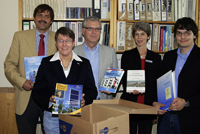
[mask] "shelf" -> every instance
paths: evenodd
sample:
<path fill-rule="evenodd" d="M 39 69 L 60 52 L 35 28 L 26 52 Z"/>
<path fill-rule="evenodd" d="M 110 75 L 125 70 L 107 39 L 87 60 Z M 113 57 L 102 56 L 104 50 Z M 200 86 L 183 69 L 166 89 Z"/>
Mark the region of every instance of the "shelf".
<path fill-rule="evenodd" d="M 163 21 L 145 21 L 143 22 L 153 23 L 166 24 L 175 24 L 175 22 Z M 132 22 L 138 22 L 140 21 L 132 20 L 116 20 L 119 21 Z"/>

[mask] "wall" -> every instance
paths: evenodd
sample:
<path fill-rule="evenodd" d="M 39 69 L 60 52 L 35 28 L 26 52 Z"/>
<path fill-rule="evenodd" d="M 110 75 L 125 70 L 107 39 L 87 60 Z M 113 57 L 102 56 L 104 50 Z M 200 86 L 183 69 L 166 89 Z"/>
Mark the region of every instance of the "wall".
<path fill-rule="evenodd" d="M 0 0 L 0 15 L 1 19 L 0 24 L 0 87 L 10 87 L 12 86 L 7 80 L 4 74 L 4 67 L 3 63 L 8 52 L 12 41 L 13 36 L 16 31 L 18 31 L 18 0 Z"/>

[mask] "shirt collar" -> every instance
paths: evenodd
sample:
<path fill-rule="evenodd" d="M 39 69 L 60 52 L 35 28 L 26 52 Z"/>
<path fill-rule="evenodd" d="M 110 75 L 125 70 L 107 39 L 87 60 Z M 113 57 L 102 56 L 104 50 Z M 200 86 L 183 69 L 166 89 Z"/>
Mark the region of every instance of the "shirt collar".
<path fill-rule="evenodd" d="M 184 59 L 187 59 L 191 52 L 195 44 L 194 44 L 192 48 L 187 52 L 189 53 L 186 53 L 184 57 L 182 55 L 180 51 L 180 47 L 179 47 L 177 52 L 178 56 L 179 56 Z"/>
<path fill-rule="evenodd" d="M 50 60 L 50 62 L 57 61 L 55 60 L 60 60 L 61 61 L 59 56 L 59 52 L 58 50 Z M 73 59 L 77 61 L 83 62 L 82 61 L 80 58 L 81 57 L 77 57 L 79 56 L 73 51 L 72 52 L 72 60 L 70 61 L 73 61 Z"/>
<path fill-rule="evenodd" d="M 35 27 L 36 37 L 40 35 L 41 34 Z M 44 37 L 48 37 L 49 33 L 49 30 L 46 30 L 48 31 L 43 34 L 44 35 L 46 36 Z"/>
<path fill-rule="evenodd" d="M 98 51 L 99 47 L 99 43 L 97 43 L 97 45 L 93 48 L 95 49 L 91 51 L 94 51 Z M 84 42 L 84 46 L 85 50 L 90 51 L 92 50 L 90 49 L 92 48 L 89 48 Z"/>

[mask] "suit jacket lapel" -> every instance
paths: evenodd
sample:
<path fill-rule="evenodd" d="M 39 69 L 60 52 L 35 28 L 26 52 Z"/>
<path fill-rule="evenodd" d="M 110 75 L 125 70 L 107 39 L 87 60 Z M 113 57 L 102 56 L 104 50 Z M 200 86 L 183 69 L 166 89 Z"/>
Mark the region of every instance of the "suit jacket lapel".
<path fill-rule="evenodd" d="M 54 36 L 55 34 L 53 32 L 49 31 L 48 45 L 48 55 L 49 55 L 53 54 L 55 50 L 54 51 L 55 47 L 55 40 Z"/>
<path fill-rule="evenodd" d="M 36 48 L 36 44 L 35 33 L 35 29 L 34 29 L 30 30 L 30 31 L 26 40 L 27 40 L 27 43 L 30 48 L 30 49 L 34 56 L 35 54 L 37 56 Z"/>
<path fill-rule="evenodd" d="M 99 81 L 101 79 L 101 75 L 100 74 L 102 74 L 103 70 L 102 71 L 103 67 L 102 69 L 101 64 L 103 64 L 106 56 L 105 57 L 105 53 L 103 53 L 104 51 L 103 52 L 103 47 L 99 44 Z"/>
<path fill-rule="evenodd" d="M 180 71 L 183 72 L 186 68 L 187 70 L 188 65 L 189 67 L 194 61 L 195 63 L 195 61 L 197 57 L 195 56 L 199 54 L 196 54 L 199 52 L 196 45 L 195 45 L 190 54 L 184 65 L 182 70 Z"/>

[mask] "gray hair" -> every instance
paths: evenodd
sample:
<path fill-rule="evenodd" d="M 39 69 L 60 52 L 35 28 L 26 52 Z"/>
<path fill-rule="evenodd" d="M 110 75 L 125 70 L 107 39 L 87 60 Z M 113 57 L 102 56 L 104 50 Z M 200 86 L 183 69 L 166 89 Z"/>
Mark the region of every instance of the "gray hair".
<path fill-rule="evenodd" d="M 137 30 L 141 30 L 145 32 L 149 38 L 150 34 L 151 36 L 151 30 L 150 26 L 148 22 L 139 21 L 139 22 L 134 23 L 132 27 L 132 33 L 133 39 L 135 37 L 135 33 Z"/>
<path fill-rule="evenodd" d="M 85 28 L 86 26 L 87 21 L 98 21 L 100 25 L 101 28 L 101 22 L 99 18 L 95 16 L 88 16 L 90 17 L 86 17 L 82 23 L 82 28 Z"/>

